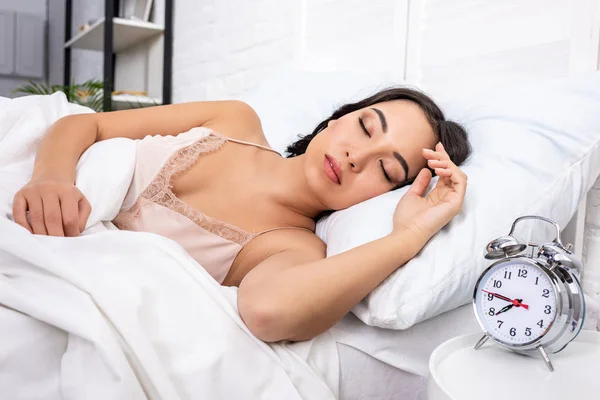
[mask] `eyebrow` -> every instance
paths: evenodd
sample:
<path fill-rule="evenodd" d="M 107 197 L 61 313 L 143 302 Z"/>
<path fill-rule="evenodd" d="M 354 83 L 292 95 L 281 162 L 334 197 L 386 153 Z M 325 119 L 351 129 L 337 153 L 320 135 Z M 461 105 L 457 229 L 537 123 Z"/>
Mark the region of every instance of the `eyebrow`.
<path fill-rule="evenodd" d="M 376 108 L 372 107 L 371 109 L 376 112 L 380 120 L 383 132 L 386 133 L 387 133 L 388 127 L 386 118 L 382 111 Z"/>
<path fill-rule="evenodd" d="M 405 180 L 407 180 L 408 179 L 409 171 L 408 165 L 406 161 L 398 152 L 394 151 L 393 154 L 394 156 L 399 162 L 402 166 L 404 170 L 405 174 Z"/>
<path fill-rule="evenodd" d="M 393 153 L 394 157 L 398 160 L 402 167 L 405 173 L 405 181 L 408 179 L 409 171 L 408 165 L 406 161 L 402 155 L 395 151 Z M 383 132 L 387 134 L 388 128 L 387 121 L 383 112 L 380 110 L 376 108 L 372 107 L 371 109 L 376 112 L 380 120 Z"/>

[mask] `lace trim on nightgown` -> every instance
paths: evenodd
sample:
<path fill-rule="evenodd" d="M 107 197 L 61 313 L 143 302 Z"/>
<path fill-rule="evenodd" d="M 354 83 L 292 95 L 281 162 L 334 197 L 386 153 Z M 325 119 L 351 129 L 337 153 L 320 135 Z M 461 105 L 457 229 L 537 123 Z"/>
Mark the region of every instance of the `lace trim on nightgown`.
<path fill-rule="evenodd" d="M 192 167 L 200 155 L 219 150 L 227 141 L 226 137 L 213 131 L 208 135 L 194 143 L 179 150 L 171 156 L 152 181 L 142 192 L 132 207 L 126 211 L 118 215 L 113 222 L 120 229 L 124 229 L 135 219 L 139 217 L 141 209 L 146 205 L 154 203 L 163 206 L 188 218 L 202 228 L 227 240 L 243 245 L 251 240 L 256 234 L 248 232 L 204 214 L 177 198 L 172 191 L 172 179 Z"/>

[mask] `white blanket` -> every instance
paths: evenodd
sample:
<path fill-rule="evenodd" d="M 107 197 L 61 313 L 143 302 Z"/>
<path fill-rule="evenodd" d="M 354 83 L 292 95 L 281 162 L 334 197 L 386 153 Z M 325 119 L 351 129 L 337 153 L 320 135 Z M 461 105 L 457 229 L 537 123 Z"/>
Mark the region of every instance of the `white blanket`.
<path fill-rule="evenodd" d="M 222 287 L 176 243 L 153 234 L 118 231 L 109 222 L 118 210 L 131 178 L 135 157 L 134 142 L 126 139 L 103 142 L 92 147 L 78 165 L 77 184 L 92 204 L 93 212 L 84 235 L 76 238 L 61 238 L 33 235 L 11 221 L 12 196 L 31 176 L 35 149 L 48 126 L 64 115 L 90 111 L 67 103 L 62 94 L 13 100 L 0 99 L 0 396 L 12 400 L 31 399 L 306 399 L 337 399 L 339 373 L 336 345 L 328 332 L 308 342 L 265 344 L 250 333 L 239 316 L 236 307 L 236 288 Z"/>

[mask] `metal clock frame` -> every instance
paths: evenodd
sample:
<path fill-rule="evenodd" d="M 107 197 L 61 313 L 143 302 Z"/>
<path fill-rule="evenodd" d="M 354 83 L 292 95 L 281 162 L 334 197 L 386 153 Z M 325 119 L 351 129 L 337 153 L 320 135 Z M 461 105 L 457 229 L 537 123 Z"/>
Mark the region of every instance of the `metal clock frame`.
<path fill-rule="evenodd" d="M 478 324 L 485 333 L 475 346 L 475 350 L 479 349 L 489 338 L 507 349 L 519 353 L 529 355 L 539 352 L 550 371 L 555 370 L 547 354 L 557 353 L 563 349 L 579 334 L 585 319 L 585 302 L 582 289 L 577 275 L 579 271 L 563 267 L 558 263 L 551 265 L 546 260 L 539 258 L 539 252 L 537 258 L 519 254 L 509 255 L 496 261 L 483 272 L 477 281 L 473 294 L 473 307 Z M 497 269 L 507 262 L 512 263 L 516 261 L 521 262 L 538 268 L 549 277 L 555 293 L 556 303 L 556 314 L 552 321 L 542 335 L 530 342 L 519 344 L 508 343 L 496 337 L 486 329 L 478 311 L 476 301 L 482 279 L 493 269 Z M 519 220 L 532 218 L 544 220 L 553 224 L 560 233 L 558 225 L 552 221 L 542 217 L 532 216 L 524 216 L 514 221 L 509 237 L 513 233 L 515 225 Z M 560 245 L 568 253 L 568 248 L 564 248 L 557 233 L 557 237 L 553 243 Z"/>

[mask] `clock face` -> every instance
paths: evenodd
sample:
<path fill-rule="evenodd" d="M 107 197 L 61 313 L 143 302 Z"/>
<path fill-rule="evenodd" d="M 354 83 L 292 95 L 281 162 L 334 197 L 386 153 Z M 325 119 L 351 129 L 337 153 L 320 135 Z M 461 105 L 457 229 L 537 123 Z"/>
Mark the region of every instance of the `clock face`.
<path fill-rule="evenodd" d="M 525 345 L 535 341 L 545 334 L 554 321 L 556 316 L 558 303 L 556 290 L 550 278 L 543 269 L 531 262 L 518 258 L 507 261 L 500 262 L 490 267 L 480 279 L 476 287 L 475 300 L 475 310 L 480 324 L 485 331 L 497 340 L 508 345 Z"/>

